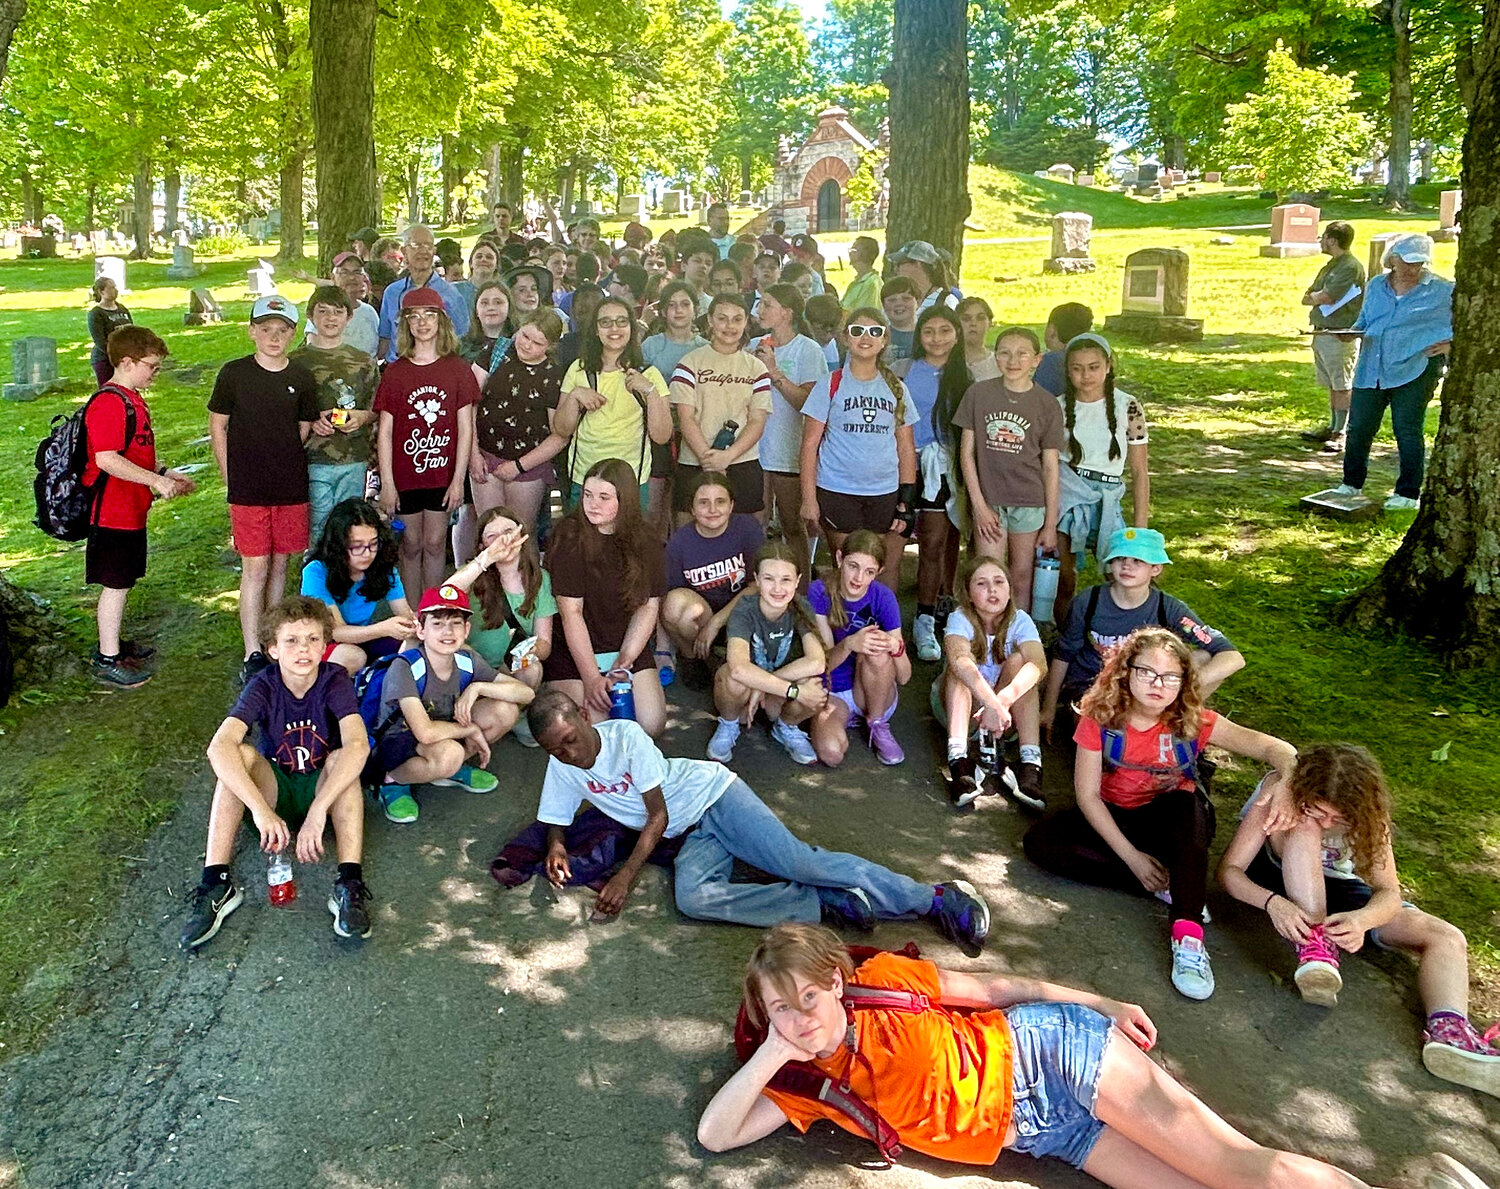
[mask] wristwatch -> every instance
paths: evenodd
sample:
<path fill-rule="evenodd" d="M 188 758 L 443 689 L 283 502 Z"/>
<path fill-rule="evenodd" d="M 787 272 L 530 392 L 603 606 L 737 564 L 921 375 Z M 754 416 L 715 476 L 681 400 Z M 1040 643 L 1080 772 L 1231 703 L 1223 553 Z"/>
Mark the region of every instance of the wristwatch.
<path fill-rule="evenodd" d="M 799 691 L 799 685 L 794 682 L 789 684 L 785 697 L 789 701 L 796 701 Z"/>

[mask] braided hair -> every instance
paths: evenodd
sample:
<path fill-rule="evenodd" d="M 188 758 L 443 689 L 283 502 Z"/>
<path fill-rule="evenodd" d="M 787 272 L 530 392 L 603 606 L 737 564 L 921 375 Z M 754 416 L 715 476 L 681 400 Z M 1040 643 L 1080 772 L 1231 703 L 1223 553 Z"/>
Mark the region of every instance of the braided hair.
<path fill-rule="evenodd" d="M 1075 467 L 1080 463 L 1083 450 L 1075 434 L 1076 412 L 1076 389 L 1068 369 L 1068 364 L 1075 353 L 1085 350 L 1099 351 L 1109 365 L 1104 384 L 1104 402 L 1110 439 L 1108 457 L 1112 462 L 1121 456 L 1117 430 L 1117 412 L 1115 398 L 1113 361 L 1110 355 L 1097 342 L 1087 339 L 1075 340 L 1066 347 L 1064 359 L 1065 381 L 1063 403 L 1069 450 L 1069 464 Z"/>

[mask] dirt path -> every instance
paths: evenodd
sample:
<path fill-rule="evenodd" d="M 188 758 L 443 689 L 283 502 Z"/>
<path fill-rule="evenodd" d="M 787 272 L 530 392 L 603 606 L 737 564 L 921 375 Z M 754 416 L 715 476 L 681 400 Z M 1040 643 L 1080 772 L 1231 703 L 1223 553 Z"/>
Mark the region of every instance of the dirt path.
<path fill-rule="evenodd" d="M 619 922 L 589 925 L 586 893 L 567 892 L 557 904 L 538 886 L 502 892 L 486 873 L 497 844 L 533 816 L 544 757 L 507 742 L 496 754 L 503 790 L 487 798 L 434 790 L 414 827 L 370 821 L 366 871 L 377 900 L 376 933 L 362 948 L 339 945 L 323 905 L 332 868 L 299 871 L 300 898 L 289 911 L 267 907 L 260 859 L 244 841 L 235 864 L 248 900 L 199 958 L 175 953 L 183 883 L 197 876 L 208 802 L 200 791 L 152 841 L 144 871 L 107 928 L 90 968 L 91 1007 L 58 1027 L 45 1050 L 0 1068 L 0 1186 L 440 1187 L 565 1185 L 775 1187 L 977 1185 L 997 1182 L 913 1157 L 896 1173 L 868 1170 L 869 1146 L 821 1125 L 805 1139 L 788 1132 L 743 1153 L 710 1158 L 692 1140 L 697 1114 L 734 1063 L 728 1045 L 739 971 L 758 934 L 750 929 L 694 924 L 677 915 L 661 872 L 648 872 Z M 1417 1186 L 1422 1154 L 1443 1147 L 1500 1181 L 1500 1103 L 1432 1079 L 1418 1063 L 1416 1001 L 1409 964 L 1348 961 L 1342 1006 L 1331 1013 L 1305 1006 L 1288 987 L 1291 958 L 1263 928 L 1217 897 L 1209 937 L 1220 990 L 1208 1005 L 1182 1000 L 1167 983 L 1163 912 L 1154 904 L 1061 883 L 1034 870 L 1019 856 L 1023 819 L 993 798 L 965 817 L 953 815 L 933 778 L 922 706 L 930 674 L 918 673 L 896 722 L 910 760 L 888 771 L 859 749 L 840 772 L 796 770 L 764 735 L 744 736 L 735 766 L 799 833 L 827 847 L 856 850 L 913 874 L 944 878 L 960 871 L 989 893 L 995 917 L 989 950 L 970 962 L 921 923 L 883 925 L 878 944 L 917 939 L 929 956 L 954 966 L 1037 973 L 1143 1003 L 1161 1028 L 1160 1060 L 1253 1137 L 1328 1158 L 1382 1184 Z M 699 755 L 710 730 L 705 698 L 676 689 L 667 750 Z M 1062 1188 L 1094 1183 L 1055 1163 L 1005 1156 L 993 1172 L 1001 1183 Z M 1063 772 L 1053 760 L 1048 781 L 1061 792 Z"/>

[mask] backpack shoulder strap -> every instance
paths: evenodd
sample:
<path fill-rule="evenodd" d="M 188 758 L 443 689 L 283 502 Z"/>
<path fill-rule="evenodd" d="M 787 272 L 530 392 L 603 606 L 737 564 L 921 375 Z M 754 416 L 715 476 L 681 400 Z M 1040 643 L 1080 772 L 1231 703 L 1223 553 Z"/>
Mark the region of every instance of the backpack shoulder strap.
<path fill-rule="evenodd" d="M 1090 588 L 1085 608 L 1083 627 L 1085 642 L 1089 647 L 1094 647 L 1092 640 L 1092 627 L 1098 607 L 1102 585 L 1096 585 Z"/>
<path fill-rule="evenodd" d="M 460 693 L 474 680 L 475 671 L 474 662 L 472 653 L 465 649 L 461 649 L 454 656 Z"/>
<path fill-rule="evenodd" d="M 1124 731 L 1114 728 L 1101 728 L 1104 762 L 1107 768 L 1114 768 L 1120 766 L 1124 759 L 1126 737 Z"/>
<path fill-rule="evenodd" d="M 830 373 L 830 385 L 829 390 L 830 402 L 837 394 L 841 383 L 843 368 L 835 368 Z"/>
<path fill-rule="evenodd" d="M 799 1062 L 788 1062 L 768 1082 L 771 1088 L 799 1097 L 816 1100 L 827 1104 L 847 1119 L 876 1145 L 882 1158 L 893 1164 L 902 1154 L 898 1133 L 877 1112 L 855 1094 L 841 1088 L 836 1079 L 809 1065 Z"/>
<path fill-rule="evenodd" d="M 1169 629 L 1169 623 L 1168 614 L 1165 601 L 1166 595 L 1158 588 L 1153 587 L 1157 600 L 1157 620 L 1158 626 L 1164 629 Z"/>
<path fill-rule="evenodd" d="M 411 670 L 419 696 L 425 692 L 425 684 L 427 676 L 427 666 L 425 658 L 420 649 L 415 648 L 402 651 L 397 658 L 407 662 Z"/>

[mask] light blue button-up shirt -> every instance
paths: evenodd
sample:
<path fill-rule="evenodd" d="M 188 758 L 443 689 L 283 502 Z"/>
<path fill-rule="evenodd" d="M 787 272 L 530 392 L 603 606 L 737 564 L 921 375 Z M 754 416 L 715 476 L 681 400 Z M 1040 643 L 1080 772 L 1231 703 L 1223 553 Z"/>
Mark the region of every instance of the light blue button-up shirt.
<path fill-rule="evenodd" d="M 379 337 L 389 341 L 386 356 L 388 362 L 396 359 L 396 323 L 399 316 L 401 298 L 412 286 L 410 276 L 402 276 L 387 286 L 382 298 L 378 330 Z M 440 295 L 456 334 L 461 337 L 468 332 L 470 322 L 469 310 L 462 296 L 452 283 L 433 273 L 425 285 Z"/>
<path fill-rule="evenodd" d="M 1352 329 L 1362 333 L 1354 380 L 1354 387 L 1392 389 L 1417 379 L 1429 364 L 1426 349 L 1453 338 L 1452 301 L 1454 282 L 1426 270 L 1417 285 L 1400 296 L 1391 288 L 1389 273 L 1370 280 L 1359 317 Z"/>

